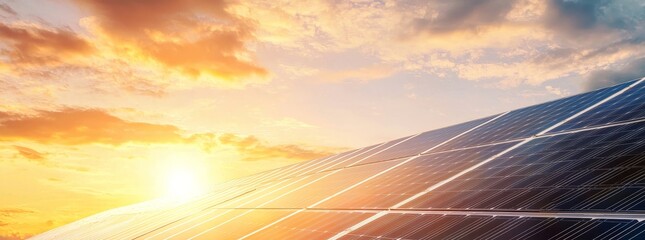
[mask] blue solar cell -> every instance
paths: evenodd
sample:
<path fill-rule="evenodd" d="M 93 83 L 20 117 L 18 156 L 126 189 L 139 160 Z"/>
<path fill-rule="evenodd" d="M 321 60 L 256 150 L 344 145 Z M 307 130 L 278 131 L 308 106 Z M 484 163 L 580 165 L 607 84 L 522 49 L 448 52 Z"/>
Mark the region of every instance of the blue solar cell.
<path fill-rule="evenodd" d="M 645 137 L 645 122 L 545 137 L 535 139 L 456 179 L 447 184 L 404 206 L 408 208 L 492 209 L 500 209 L 513 210 L 517 209 L 570 211 L 577 210 L 616 211 L 645 211 Z"/>
<path fill-rule="evenodd" d="M 416 155 L 424 152 L 439 144 L 490 120 L 498 115 L 492 116 L 467 122 L 439 129 L 428 131 L 420 134 L 410 139 L 404 141 L 370 157 L 356 164 L 362 164 L 386 160 L 407 157 Z"/>
<path fill-rule="evenodd" d="M 397 167 L 390 171 L 363 183 L 352 189 L 336 196 L 320 204 L 319 207 L 326 208 L 348 208 L 373 209 L 388 208 L 416 194 L 425 190 L 429 187 L 454 175 L 459 172 L 485 160 L 494 155 L 507 149 L 515 143 L 504 143 L 495 145 L 424 155 L 417 158 Z"/>
<path fill-rule="evenodd" d="M 435 151 L 442 151 L 486 144 L 514 139 L 525 138 L 539 133 L 556 124 L 617 92 L 627 85 L 623 84 L 612 87 L 598 90 L 537 105 L 512 111 L 503 116 L 468 133 L 461 136 L 434 150 Z"/>
<path fill-rule="evenodd" d="M 596 126 L 622 122 L 633 120 L 641 119 L 645 118 L 645 83 L 641 83 L 610 100 L 600 105 L 562 125 L 552 131 L 555 132 Z M 636 81 L 631 81 L 618 86 L 627 86 L 632 84 Z"/>

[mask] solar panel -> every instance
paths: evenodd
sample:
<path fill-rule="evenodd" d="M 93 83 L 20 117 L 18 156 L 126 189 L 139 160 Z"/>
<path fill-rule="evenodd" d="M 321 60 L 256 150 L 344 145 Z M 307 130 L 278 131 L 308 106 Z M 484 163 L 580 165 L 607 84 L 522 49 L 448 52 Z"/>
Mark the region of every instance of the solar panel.
<path fill-rule="evenodd" d="M 303 162 L 215 185 L 210 193 L 182 202 L 151 201 L 104 212 L 39 235 L 34 239 L 361 239 L 645 239 L 645 118 L 645 80 L 641 79 L 603 89 L 394 140 L 310 161 Z"/>
<path fill-rule="evenodd" d="M 584 128 L 601 125 L 616 123 L 641 119 L 645 118 L 645 84 L 640 84 L 628 89 L 623 93 L 593 109 L 585 113 L 573 120 L 553 130 L 554 132 L 580 128 Z M 629 86 L 634 84 L 638 81 L 631 81 L 615 86 L 618 87 Z"/>
<path fill-rule="evenodd" d="M 374 155 L 363 161 L 352 164 L 353 165 L 362 164 L 406 157 L 417 155 L 425 152 L 435 146 L 454 137 L 488 121 L 496 117 L 497 115 L 492 116 L 463 123 L 435 130 L 428 131 L 414 136 L 402 142 Z"/>
<path fill-rule="evenodd" d="M 235 239 L 243 236 L 254 230 L 274 221 L 292 212 L 293 211 L 287 211 L 263 210 L 260 209 L 256 210 L 217 210 L 208 215 L 203 215 L 198 218 L 192 218 L 185 220 L 189 223 L 176 228 L 172 231 L 163 232 L 162 234 L 150 234 L 141 237 L 147 239 L 186 239 L 190 238 L 197 239 Z"/>
<path fill-rule="evenodd" d="M 248 239 L 326 239 L 332 237 L 346 228 L 355 224 L 373 215 L 373 213 L 340 212 L 336 211 L 302 211 L 287 220 L 278 223 L 261 230 L 254 234 L 250 235 Z"/>
<path fill-rule="evenodd" d="M 618 85 L 613 87 L 602 89 L 541 104 L 512 111 L 502 116 L 494 121 L 456 139 L 436 149 L 435 151 L 441 151 L 481 145 L 509 140 L 525 138 L 535 135 L 561 121 L 591 106 L 597 102 L 621 90 L 626 85 Z"/>
<path fill-rule="evenodd" d="M 629 211 L 645 211 L 645 137 L 645 121 L 625 125 L 538 138 L 531 141 L 466 174 L 404 206 L 410 208 L 492 209 L 557 210 L 561 211 L 584 210 Z"/>
<path fill-rule="evenodd" d="M 370 180 L 350 190 L 332 198 L 327 201 L 320 204 L 320 208 L 352 208 L 356 209 L 375 208 L 388 208 L 400 202 L 453 175 L 510 147 L 513 143 L 504 143 L 500 144 L 431 154 L 421 156 L 402 165 L 388 172 Z"/>

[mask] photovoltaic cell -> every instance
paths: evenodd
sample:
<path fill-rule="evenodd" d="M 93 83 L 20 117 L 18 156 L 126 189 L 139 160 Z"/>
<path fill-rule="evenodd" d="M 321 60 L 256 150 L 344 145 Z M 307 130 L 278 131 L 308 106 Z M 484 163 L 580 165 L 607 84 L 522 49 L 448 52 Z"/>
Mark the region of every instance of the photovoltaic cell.
<path fill-rule="evenodd" d="M 624 88 L 627 85 L 618 85 L 616 86 L 574 96 L 537 105 L 512 111 L 487 124 L 457 138 L 438 148 L 432 151 L 442 151 L 486 144 L 514 139 L 526 138 L 539 133 L 544 130 L 565 119 L 579 112 Z"/>
<path fill-rule="evenodd" d="M 370 157 L 375 155 L 386 150 L 404 142 L 412 136 L 407 136 L 409 137 L 405 137 L 389 141 L 381 144 L 377 144 L 366 148 L 367 150 L 349 160 L 335 166 L 334 165 L 334 169 L 342 168 L 352 166 L 363 164 L 370 161 Z M 374 160 L 370 162 L 375 162 Z"/>
<path fill-rule="evenodd" d="M 258 239 L 262 240 L 269 239 L 327 239 L 349 227 L 373 215 L 373 213 L 339 212 L 332 212 L 304 211 L 297 214 L 290 218 L 269 227 L 250 236 L 248 239 Z"/>
<path fill-rule="evenodd" d="M 343 169 L 324 178 L 325 173 L 320 173 L 313 175 L 310 181 L 312 183 L 305 187 L 301 188 L 279 197 L 264 206 L 264 207 L 275 208 L 304 208 L 309 206 L 335 194 L 376 174 L 399 163 L 404 160 L 396 160 L 392 161 L 382 162 Z"/>
<path fill-rule="evenodd" d="M 320 204 L 319 207 L 324 208 L 342 208 L 375 209 L 388 208 L 401 201 L 424 190 L 433 185 L 502 151 L 513 145 L 515 143 L 505 143 L 502 144 L 444 152 L 421 156 L 377 177 L 370 180 L 350 190 L 332 198 Z"/>
<path fill-rule="evenodd" d="M 162 233 L 157 235 L 157 233 L 163 231 L 163 228 L 141 237 L 139 239 L 232 239 L 237 239 L 278 219 L 291 213 L 293 211 L 262 210 L 219 210 L 211 215 L 204 216 L 200 218 L 191 220 L 191 223 L 175 230 Z"/>
<path fill-rule="evenodd" d="M 598 220 L 571 218 L 506 217 L 482 216 L 419 214 L 405 214 L 391 213 L 345 235 L 342 239 L 504 239 L 590 239 L 628 239 L 632 237 L 641 237 L 634 234 L 638 228 L 642 228 L 642 224 L 634 220 Z"/>
<path fill-rule="evenodd" d="M 634 120 L 645 118 L 645 84 L 641 83 L 614 98 L 587 112 L 577 117 L 555 129 L 551 131 L 553 132 L 597 126 Z M 621 87 L 633 84 L 635 80 L 619 85 Z"/>
<path fill-rule="evenodd" d="M 570 133 L 535 139 L 519 147 L 427 194 L 407 204 L 403 208 L 487 209 L 567 211 L 582 210 L 605 211 L 645 211 L 645 137 L 645 122 L 641 122 L 606 128 Z"/>
<path fill-rule="evenodd" d="M 473 128 L 488 121 L 497 115 L 488 117 L 472 121 L 435 130 L 427 131 L 390 148 L 374 155 L 365 160 L 356 164 L 361 164 L 399 158 L 412 156 L 423 153 L 425 151 L 439 144 Z"/>

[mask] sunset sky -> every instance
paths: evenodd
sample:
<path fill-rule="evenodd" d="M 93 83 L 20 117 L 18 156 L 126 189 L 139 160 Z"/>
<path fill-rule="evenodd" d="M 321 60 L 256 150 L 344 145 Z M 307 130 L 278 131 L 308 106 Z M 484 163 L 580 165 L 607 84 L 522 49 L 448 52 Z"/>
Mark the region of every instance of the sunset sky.
<path fill-rule="evenodd" d="M 645 3 L 641 0 L 571 0 L 347 1 L 315 0 L 309 1 L 133 0 L 0 0 L 0 239 L 20 239 L 108 209 L 167 195 L 174 175 L 189 174 L 203 188 L 222 181 L 363 146 L 583 92 L 645 75 Z"/>

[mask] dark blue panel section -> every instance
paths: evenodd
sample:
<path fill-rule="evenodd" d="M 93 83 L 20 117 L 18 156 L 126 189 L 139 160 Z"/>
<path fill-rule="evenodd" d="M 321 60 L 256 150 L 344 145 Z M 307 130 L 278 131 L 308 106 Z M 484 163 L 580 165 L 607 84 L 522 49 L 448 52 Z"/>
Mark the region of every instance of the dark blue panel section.
<path fill-rule="evenodd" d="M 582 128 L 602 125 L 622 122 L 645 118 L 645 83 L 641 83 L 627 91 L 579 116 L 553 130 L 552 132 L 564 131 L 566 130 Z M 621 86 L 625 86 L 633 84 L 636 81 L 633 81 L 619 85 Z"/>
<path fill-rule="evenodd" d="M 479 216 L 424 214 L 408 214 L 390 213 L 366 225 L 351 232 L 341 239 L 501 239 L 505 240 L 514 239 L 629 239 L 641 224 L 637 221 L 631 220 L 598 220 L 575 218 L 565 218 L 509 217 Z"/>
<path fill-rule="evenodd" d="M 645 122 L 565 134 L 535 139 L 462 176 L 414 201 L 403 207 L 414 208 L 428 208 L 530 210 L 568 211 L 573 210 L 598 211 L 645 211 Z"/>
<path fill-rule="evenodd" d="M 364 160 L 358 164 L 361 164 L 399 158 L 413 156 L 424 152 L 435 146 L 460 134 L 488 121 L 496 116 L 496 115 L 463 123 L 439 129 L 428 131 L 418 135 L 401 143 L 391 147 Z"/>
<path fill-rule="evenodd" d="M 431 186 L 446 179 L 507 149 L 517 143 L 513 142 L 500 144 L 425 155 L 419 157 L 395 168 L 390 171 L 363 183 L 350 190 L 340 194 L 328 200 L 317 206 L 321 208 L 332 208 L 377 209 L 388 208 L 404 200 L 425 190 Z M 351 167 L 345 171 L 351 171 Z"/>
<path fill-rule="evenodd" d="M 512 111 L 505 115 L 491 122 L 457 138 L 442 146 L 433 151 L 439 151 L 480 145 L 513 139 L 524 138 L 537 134 L 544 130 L 598 102 L 613 94 L 626 86 L 626 84 L 616 86 L 574 96 L 533 106 Z"/>

